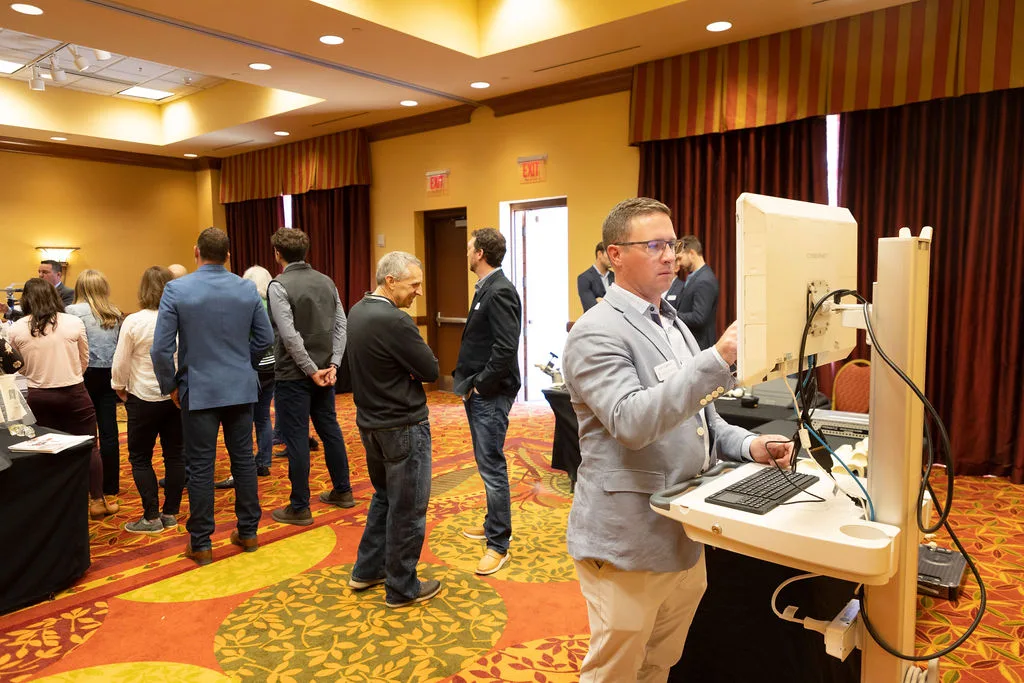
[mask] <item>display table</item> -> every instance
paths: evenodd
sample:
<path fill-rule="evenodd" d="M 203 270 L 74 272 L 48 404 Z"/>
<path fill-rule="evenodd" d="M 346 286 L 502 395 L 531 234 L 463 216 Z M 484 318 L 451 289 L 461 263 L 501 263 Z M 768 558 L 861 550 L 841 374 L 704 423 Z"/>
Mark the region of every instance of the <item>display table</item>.
<path fill-rule="evenodd" d="M 793 408 L 773 405 L 762 402 L 756 407 L 748 408 L 741 406 L 741 399 L 723 397 L 714 401 L 714 407 L 721 417 L 730 424 L 752 430 L 760 425 L 777 420 L 793 420 L 796 415 Z"/>
<path fill-rule="evenodd" d="M 543 389 L 542 393 L 549 404 L 555 416 L 555 427 L 553 436 L 551 466 L 556 469 L 567 472 L 570 480 L 570 486 L 574 488 L 578 468 L 581 462 L 578 433 L 578 422 L 574 411 L 572 407 L 568 391 L 561 389 Z"/>
<path fill-rule="evenodd" d="M 8 452 L 8 446 L 26 439 L 12 436 L 3 427 L 0 431 L 0 450 L 11 462 L 11 467 L 0 473 L 0 546 L 3 556 L 0 566 L 0 614 L 41 601 L 73 584 L 90 567 L 89 530 L 89 470 L 91 445 L 87 444 L 55 454 Z M 37 435 L 55 431 L 36 426 Z"/>

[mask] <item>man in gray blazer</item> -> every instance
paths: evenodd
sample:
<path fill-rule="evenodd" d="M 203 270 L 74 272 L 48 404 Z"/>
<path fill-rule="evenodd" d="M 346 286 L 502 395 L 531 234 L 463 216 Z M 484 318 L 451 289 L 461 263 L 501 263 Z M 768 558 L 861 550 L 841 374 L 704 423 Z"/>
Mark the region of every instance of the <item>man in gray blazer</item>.
<path fill-rule="evenodd" d="M 701 545 L 688 540 L 681 524 L 652 512 L 648 496 L 702 472 L 720 459 L 789 463 L 791 446 L 780 436 L 757 436 L 723 421 L 713 408 L 713 400 L 734 384 L 729 365 L 736 361 L 736 327 L 734 323 L 712 348 L 701 351 L 672 306 L 660 298 L 673 277 L 675 255 L 681 243 L 676 237 L 667 206 L 653 199 L 633 198 L 616 205 L 603 223 L 604 244 L 618 277 L 602 301 L 578 321 L 569 334 L 562 361 L 566 382 L 578 420 L 582 458 L 566 538 L 587 604 L 591 632 L 590 649 L 581 667 L 580 683 L 600 681 L 664 681 L 681 654 L 687 631 L 707 583 Z"/>

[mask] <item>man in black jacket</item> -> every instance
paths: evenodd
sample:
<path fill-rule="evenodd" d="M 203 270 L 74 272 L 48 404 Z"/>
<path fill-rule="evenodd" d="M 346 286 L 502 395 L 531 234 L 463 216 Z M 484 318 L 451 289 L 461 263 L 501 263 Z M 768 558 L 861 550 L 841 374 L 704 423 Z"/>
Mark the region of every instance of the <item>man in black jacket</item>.
<path fill-rule="evenodd" d="M 357 425 L 366 451 L 368 473 L 375 492 L 371 500 L 357 558 L 348 586 L 358 592 L 384 582 L 387 607 L 400 607 L 424 601 L 437 595 L 442 585 L 436 579 L 419 580 L 416 570 L 424 540 L 431 479 L 431 436 L 426 398 L 422 383 L 436 381 L 439 374 L 438 361 L 421 336 L 413 319 L 399 309 L 408 308 L 422 292 L 423 273 L 420 261 L 410 253 L 394 251 L 379 259 L 376 272 L 377 288 L 352 307 L 348 315 L 347 344 Z"/>
<path fill-rule="evenodd" d="M 603 242 L 598 242 L 595 248 L 595 261 L 593 265 L 578 276 L 577 281 L 578 292 L 584 312 L 596 305 L 604 296 L 607 290 L 615 280 L 614 272 L 610 270 L 610 263 Z"/>
<path fill-rule="evenodd" d="M 682 237 L 683 246 L 677 262 L 681 264 L 679 275 L 688 274 L 677 299 L 674 303 L 682 321 L 692 332 L 701 350 L 707 349 L 717 342 L 716 327 L 717 304 L 719 293 L 719 284 L 710 267 L 705 264 L 701 242 L 692 234 Z"/>
<path fill-rule="evenodd" d="M 467 528 L 462 533 L 468 538 L 486 540 L 487 548 L 476 569 L 477 574 L 486 575 L 498 571 L 509 559 L 508 547 L 511 534 L 511 508 L 507 466 L 503 449 L 510 410 L 521 385 L 518 361 L 518 350 L 521 327 L 521 304 L 517 291 L 499 267 L 507 251 L 504 237 L 491 227 L 473 231 L 467 254 L 470 269 L 478 278 L 475 294 L 468 314 L 456 367 L 453 374 L 455 392 L 463 397 L 471 432 L 475 458 L 486 492 L 487 510 L 483 526 Z"/>

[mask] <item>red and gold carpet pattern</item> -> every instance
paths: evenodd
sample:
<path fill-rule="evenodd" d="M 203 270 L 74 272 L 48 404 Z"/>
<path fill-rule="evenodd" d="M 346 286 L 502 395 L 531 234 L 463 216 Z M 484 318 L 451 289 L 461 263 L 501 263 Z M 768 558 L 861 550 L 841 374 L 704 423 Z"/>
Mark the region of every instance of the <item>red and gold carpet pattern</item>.
<path fill-rule="evenodd" d="M 434 456 L 432 493 L 420 575 L 443 582 L 443 594 L 412 609 L 385 608 L 383 589 L 354 593 L 347 586 L 371 493 L 350 395 L 338 398 L 339 421 L 346 439 L 357 506 L 346 511 L 314 502 L 314 527 L 298 527 L 274 523 L 269 512 L 288 503 L 287 460 L 275 458 L 271 476 L 259 479 L 263 515 L 258 553 L 243 553 L 227 541 L 233 526 L 233 491 L 218 491 L 213 565 L 199 569 L 181 555 L 187 539 L 183 524 L 175 531 L 152 535 L 128 534 L 122 527 L 142 512 L 126 462 L 122 469 L 121 513 L 91 525 L 93 566 L 74 587 L 49 601 L 0 618 L 0 681 L 341 681 L 531 681 L 535 683 L 575 681 L 588 643 L 586 611 L 563 540 L 571 497 L 566 476 L 549 468 L 553 417 L 545 405 L 515 405 L 506 444 L 513 498 L 513 557 L 507 566 L 493 576 L 479 577 L 472 572 L 484 546 L 459 535 L 460 528 L 481 523 L 485 503 L 461 402 L 450 394 L 430 395 Z M 980 566 L 989 590 L 988 612 L 981 627 L 959 651 L 942 661 L 943 682 L 1024 681 L 1024 489 L 1001 479 L 962 478 L 957 484 L 954 526 Z M 959 604 L 922 597 L 918 617 L 918 650 L 924 652 L 955 639 L 977 611 L 977 590 L 969 579 Z M 314 452 L 310 486 L 314 494 L 330 487 L 320 453 Z M 217 478 L 228 475 L 227 456 L 218 462 Z M 180 520 L 187 517 L 187 496 Z"/>

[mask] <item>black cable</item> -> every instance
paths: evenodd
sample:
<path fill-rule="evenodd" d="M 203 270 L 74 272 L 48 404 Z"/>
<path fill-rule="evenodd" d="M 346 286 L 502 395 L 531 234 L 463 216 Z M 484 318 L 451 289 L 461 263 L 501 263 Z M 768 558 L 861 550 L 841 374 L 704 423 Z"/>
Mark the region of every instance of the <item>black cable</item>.
<path fill-rule="evenodd" d="M 914 393 L 925 408 L 927 415 L 937 425 L 947 470 L 947 494 L 945 507 L 940 506 L 930 483 L 930 476 L 934 463 L 934 442 L 928 420 L 924 421 L 925 437 L 928 447 L 927 463 L 923 469 L 921 486 L 919 490 L 917 519 L 920 530 L 925 533 L 933 533 L 940 528 L 945 528 L 955 546 L 964 557 L 979 587 L 980 605 L 974 620 L 965 632 L 949 646 L 929 655 L 907 655 L 898 651 L 881 637 L 870 622 L 867 611 L 865 591 L 863 587 L 857 592 L 861 615 L 866 629 L 878 646 L 891 655 L 907 661 L 926 661 L 947 655 L 964 643 L 979 626 L 987 605 L 987 593 L 978 569 L 948 523 L 948 519 L 952 506 L 954 479 L 950 440 L 945 426 L 933 405 L 903 370 L 896 365 L 880 346 L 874 332 L 867 300 L 854 290 L 843 289 L 825 294 L 812 308 L 806 320 L 802 336 L 798 364 L 798 387 L 802 389 L 804 385 L 803 359 L 811 322 L 826 301 L 832 296 L 837 304 L 843 296 L 852 296 L 862 303 L 866 329 L 875 353 L 887 364 Z M 931 527 L 924 525 L 920 511 L 925 490 L 931 495 L 939 514 L 939 521 Z M 801 428 L 810 421 L 812 410 L 804 397 L 799 419 Z"/>

